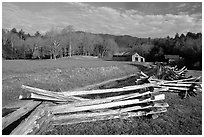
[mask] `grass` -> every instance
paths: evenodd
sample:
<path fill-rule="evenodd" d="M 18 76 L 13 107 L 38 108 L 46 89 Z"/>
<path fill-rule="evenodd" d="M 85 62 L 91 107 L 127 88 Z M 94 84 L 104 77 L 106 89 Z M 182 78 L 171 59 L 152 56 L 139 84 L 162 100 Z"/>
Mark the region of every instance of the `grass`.
<path fill-rule="evenodd" d="M 103 61 L 100 59 L 95 58 L 75 57 L 70 58 L 65 58 L 54 60 L 3 60 L 2 63 L 2 106 L 8 105 L 12 102 L 14 102 L 12 105 L 17 101 L 19 96 L 22 92 L 21 85 L 27 85 L 40 88 L 54 91 L 58 90 L 67 91 L 76 88 L 110 79 L 119 77 L 124 76 L 138 72 L 138 68 L 134 66 L 129 65 L 129 63 L 123 62 Z"/>
<path fill-rule="evenodd" d="M 75 124 L 72 125 L 54 126 L 51 125 L 44 134 L 51 135 L 55 134 L 60 135 L 68 135 L 66 134 L 73 135 L 201 135 L 202 133 L 202 93 L 198 93 L 196 97 L 187 98 L 182 100 L 176 93 L 171 93 L 165 92 L 166 97 L 165 101 L 170 105 L 167 112 L 159 115 L 158 119 L 153 119 L 150 117 L 134 117 L 126 119 L 117 119 L 102 121 L 91 122 Z M 201 71 L 194 71 L 192 70 L 186 75 L 201 76 Z M 150 70 L 137 64 L 133 64 L 133 66 L 137 66 L 145 71 L 151 71 Z M 129 82 L 124 84 L 131 84 L 131 80 Z M 121 86 L 120 84 L 117 85 Z"/>
<path fill-rule="evenodd" d="M 50 126 L 44 134 L 51 135 L 55 134 L 60 135 L 68 135 L 66 134 L 75 135 L 131 135 L 202 135 L 202 115 L 201 96 L 199 95 L 194 98 L 189 98 L 184 100 L 180 99 L 178 95 L 170 93 L 166 93 L 166 98 L 165 102 L 167 102 L 170 106 L 167 112 L 159 115 L 158 119 L 153 119 L 150 117 L 134 117 L 126 119 L 117 119 L 102 121 L 91 122 L 75 124 L 71 125 L 55 126 Z"/>
<path fill-rule="evenodd" d="M 69 59 L 47 60 L 37 61 L 39 60 L 29 61 L 20 60 L 16 61 L 3 61 L 2 65 L 3 71 L 2 85 L 3 89 L 2 96 L 3 97 L 2 102 L 5 105 L 18 100 L 18 95 L 23 91 L 19 88 L 23 84 L 51 90 L 56 90 L 60 88 L 64 91 L 90 84 L 129 74 L 138 72 L 138 69 L 149 71 L 148 69 L 141 64 L 126 62 L 121 62 L 103 61 L 99 59 L 95 59 L 79 57 Z M 200 93 L 195 97 L 184 99 L 179 98 L 178 94 L 172 93 L 163 93 L 167 96 L 165 100 L 170 106 L 167 112 L 159 115 L 158 119 L 153 119 L 150 117 L 134 117 L 126 119 L 115 119 L 111 120 L 82 123 L 70 125 L 58 126 L 49 125 L 43 134 L 54 135 L 54 134 L 61 135 L 65 134 L 76 135 L 113 135 L 117 134 L 130 135 L 202 135 L 202 93 Z M 202 75 L 200 71 L 190 71 L 188 75 L 198 76 Z M 124 82 L 129 85 L 135 81 Z"/>

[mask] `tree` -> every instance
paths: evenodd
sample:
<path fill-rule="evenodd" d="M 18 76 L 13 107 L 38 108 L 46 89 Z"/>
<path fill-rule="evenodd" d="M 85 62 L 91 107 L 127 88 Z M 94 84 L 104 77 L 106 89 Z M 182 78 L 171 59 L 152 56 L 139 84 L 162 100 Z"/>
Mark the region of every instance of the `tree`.
<path fill-rule="evenodd" d="M 17 44 L 17 43 L 20 44 L 18 43 L 20 39 L 19 38 L 17 34 L 18 33 L 14 33 L 11 31 L 8 36 L 8 38 L 11 43 L 12 52 L 15 57 L 16 50 Z"/>
<path fill-rule="evenodd" d="M 179 34 L 177 32 L 174 38 L 175 40 L 179 39 Z"/>
<path fill-rule="evenodd" d="M 33 35 L 36 37 L 41 37 L 41 35 L 39 31 L 35 31 L 37 32 Z"/>
<path fill-rule="evenodd" d="M 10 43 L 9 44 L 9 40 L 6 45 L 2 45 L 2 58 L 7 59 L 14 59 L 13 51 Z"/>
<path fill-rule="evenodd" d="M 140 45 L 142 44 L 133 47 L 132 50 L 135 51 L 140 55 L 146 57 L 150 52 L 154 46 L 153 44 L 149 44 L 147 43 L 148 44 L 144 44 Z"/>
<path fill-rule="evenodd" d="M 118 47 L 117 43 L 113 40 L 115 39 L 109 38 L 104 38 L 102 50 L 101 55 L 101 57 L 104 57 L 105 55 L 112 54 L 118 51 Z"/>
<path fill-rule="evenodd" d="M 8 41 L 8 37 L 9 31 L 5 29 L 2 29 L 2 45 L 6 45 L 7 41 Z"/>
<path fill-rule="evenodd" d="M 198 40 L 199 38 L 202 39 L 202 34 L 201 33 L 197 33 L 196 36 Z"/>
<path fill-rule="evenodd" d="M 188 38 L 196 39 L 196 34 L 191 32 L 188 32 L 186 35 L 187 39 Z"/>
<path fill-rule="evenodd" d="M 25 33 L 22 29 L 18 32 L 19 38 L 20 38 L 24 40 L 25 40 Z"/>
<path fill-rule="evenodd" d="M 17 33 L 16 27 L 15 29 L 14 27 L 11 31 L 11 32 L 16 33 Z"/>
<path fill-rule="evenodd" d="M 73 32 L 71 38 L 72 36 L 72 54 L 79 55 L 83 55 L 84 53 L 84 52 L 83 50 L 80 54 L 79 48 L 80 50 L 80 47 L 84 45 L 83 41 L 84 39 L 84 33 L 80 32 Z"/>
<path fill-rule="evenodd" d="M 2 29 L 2 57 L 5 59 L 13 59 L 12 51 L 13 52 L 11 45 L 11 42 L 8 38 L 9 31 L 5 30 L 7 29 Z"/>
<path fill-rule="evenodd" d="M 95 42 L 94 41 L 94 46 L 93 55 L 96 56 L 101 56 L 103 51 L 103 43 L 104 39 L 99 35 L 96 35 L 94 40 Z"/>
<path fill-rule="evenodd" d="M 97 37 L 94 35 L 89 33 L 88 36 L 88 40 L 87 45 L 88 43 L 87 47 L 88 55 L 92 55 L 93 57 L 94 51 L 94 46 L 96 43 L 95 38 Z"/>
<path fill-rule="evenodd" d="M 66 27 L 62 30 L 62 34 L 67 35 L 68 33 L 69 37 L 69 55 L 71 58 L 72 52 L 72 34 L 74 30 L 74 27 L 71 25 L 70 25 Z"/>
<path fill-rule="evenodd" d="M 23 40 L 18 37 L 18 33 L 13 33 L 11 30 L 10 32 L 5 30 L 3 31 L 2 32 L 2 41 L 4 57 L 11 59 L 17 59 L 19 55 L 20 58 L 21 56 L 21 52 L 24 52 L 20 50 L 20 49 L 23 44 Z M 8 57 L 7 55 L 11 56 L 12 57 Z"/>
<path fill-rule="evenodd" d="M 50 43 L 50 58 L 56 59 L 57 56 L 59 51 L 60 41 L 60 35 L 57 29 L 56 28 L 52 28 L 51 30 L 47 32 L 45 37 L 48 38 L 48 39 Z"/>
<path fill-rule="evenodd" d="M 41 39 L 40 37 L 30 37 L 26 39 L 24 43 L 26 46 L 25 54 L 26 58 L 31 58 L 29 59 L 33 58 L 37 58 L 35 57 L 40 58 L 40 56 L 35 53 L 37 52 L 39 51 L 37 51 L 39 47 L 39 43 Z"/>
<path fill-rule="evenodd" d="M 177 54 L 185 59 L 186 63 L 185 65 L 190 69 L 198 68 L 201 69 L 202 63 L 202 33 L 195 33 L 189 32 L 185 35 L 181 33 L 180 38 L 178 33 L 176 33 L 175 37 L 171 38 L 168 36 L 164 38 L 157 38 L 153 39 L 149 38 L 142 38 L 132 37 L 127 35 L 123 36 L 116 36 L 105 34 L 93 34 L 80 31 L 74 31 L 73 26 L 69 25 L 61 31 L 53 28 L 44 35 L 40 34 L 37 30 L 33 37 L 29 35 L 31 34 L 27 34 L 21 29 L 19 32 L 14 28 L 11 30 L 2 29 L 2 54 L 3 58 L 8 59 L 17 59 L 24 58 L 28 59 L 35 58 L 52 58 L 56 59 L 58 55 L 59 56 L 70 56 L 74 54 L 83 55 L 90 55 L 103 57 L 114 53 L 118 51 L 135 51 L 144 56 L 149 61 L 163 61 L 164 54 Z"/>
<path fill-rule="evenodd" d="M 70 24 L 67 28 L 69 32 L 69 55 L 71 58 L 72 51 L 71 40 L 71 36 L 74 29 L 75 28 L 71 25 Z"/>
<path fill-rule="evenodd" d="M 93 56 L 94 45 L 94 41 L 95 43 L 94 38 L 96 38 L 92 35 L 94 34 L 87 33 L 83 33 L 82 32 L 81 37 L 79 37 L 80 42 L 81 42 L 78 47 L 79 53 L 80 54 L 85 55 L 89 55 L 90 57 L 91 53 Z"/>
<path fill-rule="evenodd" d="M 185 35 L 183 33 L 180 35 L 180 39 L 186 38 L 185 37 Z"/>

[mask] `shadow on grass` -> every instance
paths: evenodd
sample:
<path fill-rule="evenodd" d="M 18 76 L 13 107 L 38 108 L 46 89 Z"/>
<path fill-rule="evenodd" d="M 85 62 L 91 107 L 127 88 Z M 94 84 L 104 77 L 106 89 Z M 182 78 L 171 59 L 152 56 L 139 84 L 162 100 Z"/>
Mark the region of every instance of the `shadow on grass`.
<path fill-rule="evenodd" d="M 141 64 L 129 63 L 127 64 L 133 66 L 134 66 L 138 68 L 138 69 L 142 71 L 145 71 L 149 68 Z"/>

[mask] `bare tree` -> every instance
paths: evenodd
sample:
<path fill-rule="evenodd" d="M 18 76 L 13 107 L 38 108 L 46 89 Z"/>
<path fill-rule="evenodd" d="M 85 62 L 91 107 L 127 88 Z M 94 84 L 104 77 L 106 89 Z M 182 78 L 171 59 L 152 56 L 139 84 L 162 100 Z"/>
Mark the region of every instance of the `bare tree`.
<path fill-rule="evenodd" d="M 110 38 L 106 38 L 105 40 L 104 38 L 103 46 L 102 50 L 101 57 L 104 57 L 104 55 L 109 53 L 113 54 L 113 53 L 118 51 L 118 48 L 119 50 L 117 43 L 113 40 L 115 39 Z"/>
<path fill-rule="evenodd" d="M 40 37 L 31 37 L 27 38 L 24 42 L 25 44 L 28 48 L 26 49 L 30 50 L 31 53 L 33 57 L 41 58 L 40 57 L 38 53 L 40 52 L 38 51 L 39 49 L 39 42 L 43 39 Z"/>
<path fill-rule="evenodd" d="M 58 49 L 60 45 L 60 35 L 58 31 L 56 30 L 58 29 L 52 28 L 51 30 L 46 33 L 46 37 L 49 39 L 50 43 L 50 58 L 56 59 L 56 57 L 59 51 L 59 49 Z"/>
<path fill-rule="evenodd" d="M 89 55 L 93 54 L 94 46 L 94 41 L 95 43 L 94 38 L 95 38 L 94 35 L 93 35 L 89 33 L 84 33 L 84 36 L 82 40 L 83 44 L 83 53 L 86 55 L 91 56 Z"/>
<path fill-rule="evenodd" d="M 72 52 L 72 32 L 74 31 L 74 27 L 71 25 L 70 25 L 66 27 L 62 30 L 62 34 L 66 34 L 64 35 L 69 34 L 69 55 L 71 58 Z"/>
<path fill-rule="evenodd" d="M 2 29 L 2 44 L 5 45 L 8 39 L 9 31 L 5 29 Z"/>
<path fill-rule="evenodd" d="M 9 31 L 7 38 L 8 39 L 9 39 L 11 43 L 12 53 L 15 54 L 16 50 L 16 48 L 22 45 L 23 40 L 20 39 L 17 34 L 10 32 Z"/>

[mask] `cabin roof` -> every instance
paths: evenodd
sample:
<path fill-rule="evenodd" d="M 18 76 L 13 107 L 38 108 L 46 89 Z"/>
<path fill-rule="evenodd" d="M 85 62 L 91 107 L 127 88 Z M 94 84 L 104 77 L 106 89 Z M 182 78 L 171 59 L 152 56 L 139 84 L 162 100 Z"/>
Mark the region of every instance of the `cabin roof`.
<path fill-rule="evenodd" d="M 126 52 L 116 53 L 113 55 L 118 56 L 131 56 L 137 54 L 139 55 L 137 52 L 129 51 Z"/>

